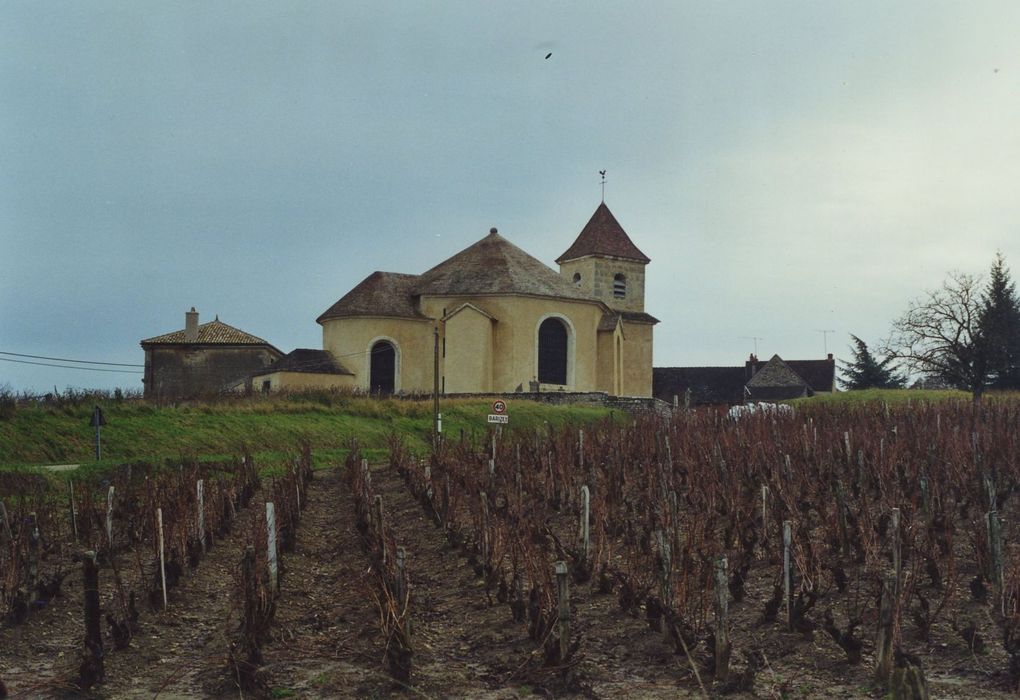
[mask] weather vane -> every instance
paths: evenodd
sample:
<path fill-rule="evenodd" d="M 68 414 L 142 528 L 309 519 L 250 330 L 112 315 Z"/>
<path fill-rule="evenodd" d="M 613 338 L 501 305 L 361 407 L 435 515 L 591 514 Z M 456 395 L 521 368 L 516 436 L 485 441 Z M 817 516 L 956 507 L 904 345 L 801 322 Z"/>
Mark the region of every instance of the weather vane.
<path fill-rule="evenodd" d="M 601 177 L 602 202 L 604 203 L 605 195 L 606 170 L 600 170 L 599 173 Z"/>

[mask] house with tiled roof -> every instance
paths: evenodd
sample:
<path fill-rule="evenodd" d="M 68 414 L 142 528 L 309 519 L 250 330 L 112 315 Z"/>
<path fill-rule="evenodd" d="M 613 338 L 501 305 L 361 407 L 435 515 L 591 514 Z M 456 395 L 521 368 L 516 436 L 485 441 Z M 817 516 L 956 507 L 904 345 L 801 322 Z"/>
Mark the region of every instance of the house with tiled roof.
<path fill-rule="evenodd" d="M 692 405 L 732 405 L 757 402 L 771 402 L 813 396 L 819 393 L 830 393 L 836 390 L 835 362 L 831 353 L 823 360 L 784 360 L 777 354 L 764 363 L 753 353 L 743 366 L 725 367 L 663 367 L 653 369 L 653 396 L 668 402 L 689 400 Z"/>
<path fill-rule="evenodd" d="M 603 202 L 557 262 L 558 272 L 491 229 L 488 235 L 420 274 L 374 271 L 316 318 L 323 332 L 323 349 L 343 370 L 319 378 L 369 392 L 432 392 L 437 362 L 440 393 L 504 393 L 518 391 L 601 391 L 620 396 L 651 396 L 652 387 L 652 331 L 658 321 L 644 310 L 645 268 L 650 261 L 636 246 Z M 280 378 L 280 389 L 288 386 L 285 376 Z"/>
<path fill-rule="evenodd" d="M 251 374 L 272 364 L 283 357 L 283 353 L 265 340 L 224 323 L 217 317 L 211 322 L 200 324 L 198 313 L 193 306 L 185 315 L 185 325 L 183 329 L 139 341 L 145 355 L 143 383 L 145 397 L 158 400 L 188 399 L 220 392 L 239 381 L 247 382 Z"/>

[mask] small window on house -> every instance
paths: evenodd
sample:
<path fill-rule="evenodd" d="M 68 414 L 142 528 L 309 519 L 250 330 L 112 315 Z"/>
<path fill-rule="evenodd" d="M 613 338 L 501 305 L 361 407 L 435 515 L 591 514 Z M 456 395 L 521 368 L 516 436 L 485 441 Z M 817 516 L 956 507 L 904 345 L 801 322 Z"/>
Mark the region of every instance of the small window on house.
<path fill-rule="evenodd" d="M 271 391 L 271 380 L 264 380 L 262 383 L 262 393 L 267 394 Z"/>
<path fill-rule="evenodd" d="M 572 280 L 575 287 L 580 287 L 581 285 L 581 277 L 580 273 L 574 273 Z"/>
<path fill-rule="evenodd" d="M 626 277 L 621 273 L 619 273 L 614 276 L 613 287 L 613 296 L 616 298 L 624 298 L 626 295 Z"/>

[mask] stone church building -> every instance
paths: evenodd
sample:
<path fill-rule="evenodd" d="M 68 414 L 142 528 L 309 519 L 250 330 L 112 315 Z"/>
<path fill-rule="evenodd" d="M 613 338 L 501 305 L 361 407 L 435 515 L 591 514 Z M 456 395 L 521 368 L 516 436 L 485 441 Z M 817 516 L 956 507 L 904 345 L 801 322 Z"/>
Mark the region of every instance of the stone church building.
<path fill-rule="evenodd" d="M 564 253 L 557 258 L 558 273 L 493 230 L 485 237 L 420 275 L 374 271 L 317 318 L 323 332 L 323 350 L 297 349 L 273 365 L 257 371 L 252 378 L 256 391 L 318 386 L 348 387 L 379 393 L 432 393 L 437 355 L 440 393 L 511 393 L 517 391 L 602 391 L 614 396 L 652 396 L 652 345 L 655 320 L 644 308 L 645 269 L 650 260 L 636 246 L 603 202 Z"/>

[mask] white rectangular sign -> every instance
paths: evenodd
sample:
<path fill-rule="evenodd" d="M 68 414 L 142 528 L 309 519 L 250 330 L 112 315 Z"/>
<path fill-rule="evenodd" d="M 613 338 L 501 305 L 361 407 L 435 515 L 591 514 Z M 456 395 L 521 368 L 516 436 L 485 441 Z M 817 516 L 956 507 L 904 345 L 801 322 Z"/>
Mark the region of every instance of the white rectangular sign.
<path fill-rule="evenodd" d="M 488 423 L 508 424 L 510 418 L 506 415 L 488 414 Z"/>

